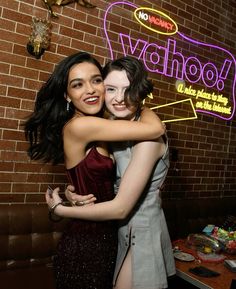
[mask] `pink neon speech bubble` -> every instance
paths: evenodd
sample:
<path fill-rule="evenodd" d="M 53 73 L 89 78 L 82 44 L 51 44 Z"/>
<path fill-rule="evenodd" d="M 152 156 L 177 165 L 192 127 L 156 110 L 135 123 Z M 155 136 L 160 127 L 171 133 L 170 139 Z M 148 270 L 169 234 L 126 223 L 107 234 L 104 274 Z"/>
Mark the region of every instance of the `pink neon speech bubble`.
<path fill-rule="evenodd" d="M 139 7 L 132 3 L 124 1 L 118 1 L 109 5 L 104 16 L 104 29 L 110 53 L 111 60 L 120 55 L 131 55 L 143 61 L 147 70 L 158 74 L 162 74 L 168 77 L 176 78 L 176 80 L 183 80 L 191 84 L 200 84 L 208 89 L 215 89 L 215 92 L 213 92 L 211 102 L 205 101 L 205 104 L 213 106 L 215 103 L 215 109 L 228 109 L 227 116 L 221 111 L 217 112 L 204 109 L 195 108 L 197 112 L 209 114 L 224 120 L 229 120 L 233 118 L 235 111 L 236 69 L 236 61 L 233 55 L 227 50 L 218 46 L 197 41 L 179 32 L 173 37 L 167 36 L 167 43 L 163 47 L 163 39 L 159 44 L 158 39 L 153 31 L 148 34 L 146 39 L 139 39 L 138 33 L 142 28 L 140 24 L 134 18 L 134 11 Z M 120 26 L 120 32 L 114 32 L 109 30 L 109 17 L 117 13 L 122 19 L 122 15 L 130 15 L 131 27 Z M 210 53 L 213 55 L 220 55 L 217 61 L 217 65 L 212 61 L 206 60 L 198 55 L 198 50 L 205 54 Z M 188 56 L 184 55 L 184 49 L 178 49 L 177 41 L 179 36 L 181 40 L 181 47 L 186 41 Z M 218 98 L 222 103 L 222 107 L 220 102 L 214 101 L 213 97 Z M 190 51 L 195 51 L 195 54 L 189 55 Z M 224 108 L 226 101 L 228 106 Z M 178 67 L 174 71 L 174 66 Z M 144 34 L 143 30 L 140 34 Z M 228 103 L 232 103 L 231 107 Z"/>

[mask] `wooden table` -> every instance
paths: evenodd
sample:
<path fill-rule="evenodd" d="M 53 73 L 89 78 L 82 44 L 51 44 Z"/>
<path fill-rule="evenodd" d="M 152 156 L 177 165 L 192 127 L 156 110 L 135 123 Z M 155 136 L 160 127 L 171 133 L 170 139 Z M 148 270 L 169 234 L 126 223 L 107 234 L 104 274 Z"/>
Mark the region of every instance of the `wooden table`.
<path fill-rule="evenodd" d="M 194 261 L 188 262 L 176 260 L 176 275 L 188 282 L 201 289 L 236 289 L 231 287 L 232 279 L 236 279 L 236 273 L 231 272 L 228 268 L 224 266 L 223 262 L 219 263 L 210 263 L 201 261 L 199 264 L 199 259 L 196 258 Z M 188 269 L 193 268 L 200 265 L 203 266 L 221 274 L 216 277 L 201 277 L 191 273 Z M 183 252 L 189 253 L 195 256 L 197 256 L 195 251 L 185 246 L 183 240 L 181 240 L 173 243 L 174 246 L 178 246 Z M 228 255 L 226 259 L 236 259 L 236 255 Z"/>

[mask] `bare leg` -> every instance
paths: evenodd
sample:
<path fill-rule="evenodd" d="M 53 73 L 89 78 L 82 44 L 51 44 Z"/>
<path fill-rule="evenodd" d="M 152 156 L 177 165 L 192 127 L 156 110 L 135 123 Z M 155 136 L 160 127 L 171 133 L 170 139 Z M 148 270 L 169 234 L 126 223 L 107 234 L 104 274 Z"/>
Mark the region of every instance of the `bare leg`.
<path fill-rule="evenodd" d="M 117 279 L 116 286 L 113 288 L 116 289 L 132 289 L 132 268 L 131 255 L 131 251 L 129 248 L 129 250 L 122 266 L 119 274 Z"/>

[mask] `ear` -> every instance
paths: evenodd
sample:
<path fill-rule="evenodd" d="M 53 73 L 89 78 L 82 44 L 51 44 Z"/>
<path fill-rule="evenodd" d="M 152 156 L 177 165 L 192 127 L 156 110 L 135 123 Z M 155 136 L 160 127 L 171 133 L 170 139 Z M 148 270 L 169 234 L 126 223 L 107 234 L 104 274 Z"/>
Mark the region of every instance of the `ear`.
<path fill-rule="evenodd" d="M 64 92 L 64 97 L 69 104 L 71 101 L 71 100 L 67 94 L 65 93 Z"/>

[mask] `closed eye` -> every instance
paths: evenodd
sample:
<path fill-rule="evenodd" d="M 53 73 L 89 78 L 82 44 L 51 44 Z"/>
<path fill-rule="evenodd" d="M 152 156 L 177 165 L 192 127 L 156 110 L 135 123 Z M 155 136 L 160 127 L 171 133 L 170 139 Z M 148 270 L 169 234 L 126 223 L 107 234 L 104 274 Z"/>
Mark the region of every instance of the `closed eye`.
<path fill-rule="evenodd" d="M 106 87 L 106 91 L 109 92 L 115 92 L 117 90 L 113 87 Z"/>

